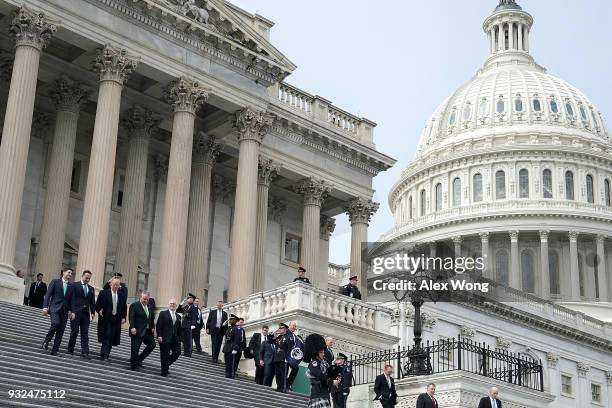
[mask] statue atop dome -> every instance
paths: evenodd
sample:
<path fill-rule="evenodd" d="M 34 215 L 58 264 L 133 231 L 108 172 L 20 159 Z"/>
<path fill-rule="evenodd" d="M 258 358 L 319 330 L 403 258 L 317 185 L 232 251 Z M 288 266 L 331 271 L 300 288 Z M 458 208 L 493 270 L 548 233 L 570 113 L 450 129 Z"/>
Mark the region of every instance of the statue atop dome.
<path fill-rule="evenodd" d="M 522 8 L 517 4 L 515 0 L 500 0 L 498 5 L 495 9 L 494 12 L 511 9 L 522 10 Z"/>

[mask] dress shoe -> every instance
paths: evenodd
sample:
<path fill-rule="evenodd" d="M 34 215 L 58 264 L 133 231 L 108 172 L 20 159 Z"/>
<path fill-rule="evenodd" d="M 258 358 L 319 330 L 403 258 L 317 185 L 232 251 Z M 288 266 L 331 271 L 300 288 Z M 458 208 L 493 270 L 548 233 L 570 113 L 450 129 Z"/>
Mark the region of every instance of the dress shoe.
<path fill-rule="evenodd" d="M 50 354 L 53 356 L 62 357 L 57 351 L 52 351 Z"/>
<path fill-rule="evenodd" d="M 168 373 L 161 373 L 161 376 L 164 377 L 168 377 Z"/>
<path fill-rule="evenodd" d="M 45 351 L 48 351 L 49 342 L 48 341 L 44 341 L 41 346 Z"/>
<path fill-rule="evenodd" d="M 143 367 L 143 362 L 141 361 L 139 361 L 137 365 L 139 368 L 143 368 L 144 366 Z"/>
<path fill-rule="evenodd" d="M 90 359 L 89 354 L 81 354 L 81 358 L 88 360 Z"/>
<path fill-rule="evenodd" d="M 130 367 L 132 371 L 136 371 L 138 369 L 137 365 L 136 367 L 134 366 L 132 366 Z"/>
<path fill-rule="evenodd" d="M 74 354 L 74 351 L 72 350 L 67 350 L 67 354 L 72 355 Z"/>

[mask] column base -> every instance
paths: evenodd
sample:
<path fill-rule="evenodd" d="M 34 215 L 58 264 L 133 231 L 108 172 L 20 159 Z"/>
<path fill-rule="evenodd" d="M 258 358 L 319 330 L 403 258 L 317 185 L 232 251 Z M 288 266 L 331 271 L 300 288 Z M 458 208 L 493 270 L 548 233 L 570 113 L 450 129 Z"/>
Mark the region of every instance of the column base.
<path fill-rule="evenodd" d="M 3 301 L 18 304 L 23 304 L 24 295 L 25 289 L 24 280 L 16 276 L 14 267 L 10 265 L 0 263 L 0 301 Z"/>

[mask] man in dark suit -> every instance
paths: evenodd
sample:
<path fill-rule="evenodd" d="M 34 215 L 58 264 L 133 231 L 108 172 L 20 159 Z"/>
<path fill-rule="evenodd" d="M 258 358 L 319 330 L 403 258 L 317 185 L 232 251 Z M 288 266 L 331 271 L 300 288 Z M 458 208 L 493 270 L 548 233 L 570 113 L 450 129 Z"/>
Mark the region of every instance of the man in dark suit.
<path fill-rule="evenodd" d="M 97 300 L 95 309 L 99 316 L 103 321 L 101 328 L 102 331 L 101 340 L 100 360 L 108 360 L 112 347 L 120 344 L 121 332 L 121 326 L 126 322 L 127 310 L 127 297 L 124 291 L 120 291 L 120 281 L 116 278 L 112 278 L 109 289 L 105 289 L 100 292 Z"/>
<path fill-rule="evenodd" d="M 438 403 L 435 397 L 435 391 L 436 387 L 434 383 L 429 383 L 427 386 L 426 393 L 423 393 L 418 396 L 417 401 L 416 408 L 438 408 Z"/>
<path fill-rule="evenodd" d="M 397 395 L 393 375 L 393 369 L 391 365 L 386 365 L 382 374 L 378 375 L 375 380 L 374 388 L 375 396 L 374 400 L 380 401 L 383 408 L 393 408 L 397 403 Z"/>
<path fill-rule="evenodd" d="M 265 365 L 260 356 L 262 352 L 262 347 L 267 341 L 267 337 L 269 328 L 266 324 L 262 328 L 261 332 L 257 332 L 253 334 L 249 342 L 248 348 L 253 356 L 254 360 L 255 368 L 255 382 L 260 385 L 264 384 L 264 379 Z"/>
<path fill-rule="evenodd" d="M 43 276 L 42 272 L 36 275 L 36 281 L 31 283 L 29 291 L 28 299 L 28 303 L 30 306 L 42 309 L 43 305 L 44 297 L 47 291 L 47 287 L 46 283 L 42 281 Z"/>
<path fill-rule="evenodd" d="M 287 367 L 286 356 L 288 349 L 286 334 L 289 327 L 284 323 L 280 323 L 278 329 L 272 334 L 268 334 L 268 342 L 274 346 L 274 356 L 273 360 L 277 390 L 277 391 L 285 393 L 287 390 L 286 386 L 287 372 Z"/>
<path fill-rule="evenodd" d="M 274 362 L 275 348 L 274 344 L 268 341 L 269 335 L 269 326 L 263 326 L 262 333 L 262 341 L 260 349 L 259 354 L 256 358 L 260 366 L 263 367 L 263 385 L 270 387 L 274 378 L 275 371 Z M 263 333 L 267 333 L 264 335 Z"/>
<path fill-rule="evenodd" d="M 193 345 L 193 330 L 196 326 L 197 314 L 197 310 L 194 305 L 195 295 L 189 293 L 185 304 L 177 311 L 182 313 L 182 328 L 183 332 L 182 336 L 183 346 L 183 355 L 186 357 L 191 357 Z"/>
<path fill-rule="evenodd" d="M 293 359 L 289 359 L 289 355 L 294 348 L 299 348 L 303 351 L 303 340 L 298 336 L 297 331 L 297 322 L 293 321 L 288 324 L 289 329 L 286 334 L 287 344 L 287 352 L 288 356 L 287 361 L 288 362 L 287 367 L 288 374 L 286 382 L 286 387 L 288 390 L 292 390 L 292 385 L 296 378 L 299 371 L 299 362 Z"/>
<path fill-rule="evenodd" d="M 153 335 L 154 319 L 154 309 L 150 309 L 148 305 L 149 297 L 149 292 L 143 291 L 140 295 L 140 299 L 131 304 L 129 310 L 129 332 L 131 343 L 131 348 L 130 365 L 132 370 L 136 370 L 143 366 L 143 362 L 155 348 L 155 340 Z M 142 343 L 145 343 L 145 349 L 139 354 Z"/>
<path fill-rule="evenodd" d="M 170 299 L 168 310 L 161 311 L 157 320 L 156 329 L 157 340 L 160 347 L 161 375 L 167 377 L 169 373 L 169 368 L 179 357 L 181 353 L 181 338 L 182 332 L 180 316 L 176 313 L 177 303 L 175 299 Z"/>
<path fill-rule="evenodd" d="M 324 351 L 324 358 L 330 366 L 332 365 L 335 359 L 335 358 L 334 354 L 332 350 L 334 339 L 329 336 L 325 338 L 326 349 Z"/>
<path fill-rule="evenodd" d="M 120 282 L 120 286 L 119 290 L 125 293 L 126 300 L 128 297 L 128 289 L 126 285 L 121 281 L 122 277 L 122 273 L 115 272 L 111 278 L 107 281 L 103 287 L 103 290 L 110 289 L 110 284 L 113 279 L 118 279 Z M 102 337 L 104 333 L 103 324 L 104 326 L 104 319 L 100 316 L 98 319 L 98 331 L 97 329 L 98 337 L 98 342 L 102 343 Z"/>
<path fill-rule="evenodd" d="M 218 300 L 215 310 L 211 310 L 209 313 L 206 324 L 206 333 L 211 336 L 212 352 L 212 361 L 218 364 L 218 359 L 222 343 L 227 327 L 227 323 L 228 317 L 227 312 L 223 311 L 223 302 Z"/>
<path fill-rule="evenodd" d="M 343 286 L 340 292 L 343 295 L 354 298 L 354 299 L 361 300 L 362 296 L 357 285 L 358 277 L 356 276 L 351 276 L 347 285 Z"/>
<path fill-rule="evenodd" d="M 72 284 L 73 288 L 70 300 L 70 308 L 71 312 L 70 319 L 71 332 L 67 350 L 69 354 L 73 354 L 77 338 L 80 330 L 81 338 L 81 354 L 82 358 L 89 359 L 89 328 L 91 320 L 95 318 L 95 298 L 94 287 L 89 284 L 92 274 L 90 270 L 85 270 L 82 274 L 81 280 Z"/>
<path fill-rule="evenodd" d="M 201 331 L 204 326 L 203 315 L 200 306 L 199 299 L 195 297 L 194 304 L 195 308 L 197 311 L 197 316 L 196 320 L 195 327 L 192 331 L 192 335 L 193 341 L 196 346 L 196 353 L 202 353 L 201 338 Z"/>
<path fill-rule="evenodd" d="M 502 401 L 498 397 L 498 391 L 497 387 L 491 387 L 489 390 L 489 395 L 485 397 L 481 398 L 479 403 L 478 408 L 502 408 Z"/>
<path fill-rule="evenodd" d="M 62 270 L 62 277 L 52 280 L 46 293 L 43 302 L 43 315 L 50 315 L 51 319 L 51 326 L 41 346 L 48 351 L 48 345 L 51 340 L 55 336 L 54 342 L 51 353 L 52 355 L 56 356 L 60 347 L 62 338 L 70 311 L 70 299 L 72 288 L 70 280 L 73 272 L 69 267 Z"/>
<path fill-rule="evenodd" d="M 225 374 L 226 378 L 235 378 L 235 374 L 240 360 L 242 351 L 246 348 L 246 340 L 244 331 L 241 326 L 236 324 L 239 319 L 238 317 L 232 314 L 229 320 L 229 327 L 225 335 L 225 343 L 223 348 L 225 367 Z"/>

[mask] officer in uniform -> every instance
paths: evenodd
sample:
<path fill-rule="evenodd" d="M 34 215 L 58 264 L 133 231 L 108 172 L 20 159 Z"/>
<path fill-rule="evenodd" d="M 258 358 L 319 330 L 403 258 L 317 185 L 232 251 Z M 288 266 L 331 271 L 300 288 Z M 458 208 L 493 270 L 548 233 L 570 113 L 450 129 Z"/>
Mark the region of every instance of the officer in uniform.
<path fill-rule="evenodd" d="M 332 386 L 331 394 L 334 408 L 346 408 L 346 405 L 352 382 L 352 371 L 351 366 L 347 364 L 347 356 L 342 353 L 338 353 L 335 362 L 336 367 L 340 367 L 340 373 L 341 379 L 337 385 Z"/>
<path fill-rule="evenodd" d="M 342 295 L 348 296 L 355 299 L 360 300 L 362 299 L 362 297 L 358 287 L 356 286 L 357 284 L 357 276 L 351 276 L 348 284 L 342 287 L 341 292 Z"/>
<path fill-rule="evenodd" d="M 128 289 L 126 285 L 122 280 L 122 274 L 118 272 L 115 272 L 111 278 L 106 283 L 103 287 L 103 289 L 110 289 L 110 283 L 112 279 L 119 279 L 120 281 L 120 287 L 119 291 L 124 292 L 127 299 L 128 293 Z"/>
<path fill-rule="evenodd" d="M 182 326 L 183 334 L 182 338 L 183 342 L 183 355 L 186 357 L 192 357 L 193 339 L 193 331 L 196 327 L 198 316 L 198 308 L 193 303 L 196 297 L 193 293 L 189 293 L 183 305 L 181 305 L 176 311 L 182 313 Z"/>
<path fill-rule="evenodd" d="M 268 343 L 272 344 L 275 350 L 273 362 L 274 366 L 277 391 L 282 392 L 286 392 L 287 367 L 286 354 L 288 350 L 288 346 L 286 334 L 289 327 L 284 323 L 280 323 L 278 328 L 275 332 L 268 335 Z"/>
<path fill-rule="evenodd" d="M 235 326 L 239 319 L 236 315 L 231 314 L 229 320 L 229 326 L 225 334 L 225 343 L 223 348 L 225 367 L 225 374 L 226 378 L 234 378 L 243 351 L 246 347 L 246 338 L 243 327 Z"/>
<path fill-rule="evenodd" d="M 306 270 L 304 267 L 300 266 L 298 269 L 298 277 L 294 278 L 293 282 L 300 281 L 304 283 L 311 284 L 310 280 L 304 276 L 306 272 Z"/>

